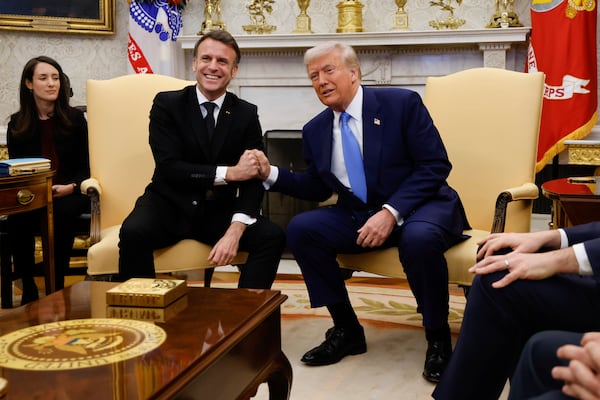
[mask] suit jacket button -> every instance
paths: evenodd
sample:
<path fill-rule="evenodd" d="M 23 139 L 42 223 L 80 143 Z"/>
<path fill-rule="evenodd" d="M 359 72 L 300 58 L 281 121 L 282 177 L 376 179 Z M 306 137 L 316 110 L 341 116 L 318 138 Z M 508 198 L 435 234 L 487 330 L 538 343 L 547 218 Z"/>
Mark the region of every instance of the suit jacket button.
<path fill-rule="evenodd" d="M 193 202 L 192 200 L 192 205 L 195 206 L 199 205 L 198 204 L 198 203 L 195 199 Z"/>

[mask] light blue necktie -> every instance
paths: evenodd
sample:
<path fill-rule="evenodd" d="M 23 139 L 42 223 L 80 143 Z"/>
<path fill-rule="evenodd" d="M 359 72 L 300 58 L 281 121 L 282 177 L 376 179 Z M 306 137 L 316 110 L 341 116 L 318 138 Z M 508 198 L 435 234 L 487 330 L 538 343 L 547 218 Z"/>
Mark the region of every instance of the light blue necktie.
<path fill-rule="evenodd" d="M 350 183 L 352 190 L 356 196 L 366 203 L 367 194 L 366 181 L 362 157 L 358 142 L 348 124 L 351 117 L 348 113 L 342 111 L 340 118 L 340 123 L 344 160 Z"/>

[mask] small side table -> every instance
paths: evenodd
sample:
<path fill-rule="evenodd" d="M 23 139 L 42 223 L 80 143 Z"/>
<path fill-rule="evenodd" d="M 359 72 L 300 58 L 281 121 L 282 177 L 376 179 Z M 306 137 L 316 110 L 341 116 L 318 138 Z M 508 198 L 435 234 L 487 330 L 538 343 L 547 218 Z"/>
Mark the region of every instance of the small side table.
<path fill-rule="evenodd" d="M 48 171 L 32 174 L 0 178 L 0 215 L 10 215 L 45 208 L 47 212 L 43 215 L 41 226 L 45 284 L 46 295 L 56 291 L 54 257 L 53 197 L 52 190 L 54 171 Z M 8 292 L 12 294 L 12 280 L 2 279 L 0 283 L 1 308 L 12 308 L 12 296 L 7 296 Z M 12 268 L 10 261 L 3 260 L 0 266 L 1 270 L 0 275 L 3 277 L 10 276 L 12 272 L 6 268 Z"/>
<path fill-rule="evenodd" d="M 572 226 L 600 220 L 600 187 L 596 188 L 595 177 L 576 177 L 574 178 L 565 178 L 553 180 L 543 183 L 541 188 L 543 195 L 553 201 L 553 211 L 552 222 L 554 228 L 560 228 Z"/>

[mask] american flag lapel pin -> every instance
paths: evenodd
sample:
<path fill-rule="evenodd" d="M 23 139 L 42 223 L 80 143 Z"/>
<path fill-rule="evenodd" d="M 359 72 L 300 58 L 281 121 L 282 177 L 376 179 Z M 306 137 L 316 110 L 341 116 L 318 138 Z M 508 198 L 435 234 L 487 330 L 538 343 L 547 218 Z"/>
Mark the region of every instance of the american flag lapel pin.
<path fill-rule="evenodd" d="M 373 121 L 374 125 L 379 126 L 381 125 L 381 121 L 377 118 L 374 118 Z"/>

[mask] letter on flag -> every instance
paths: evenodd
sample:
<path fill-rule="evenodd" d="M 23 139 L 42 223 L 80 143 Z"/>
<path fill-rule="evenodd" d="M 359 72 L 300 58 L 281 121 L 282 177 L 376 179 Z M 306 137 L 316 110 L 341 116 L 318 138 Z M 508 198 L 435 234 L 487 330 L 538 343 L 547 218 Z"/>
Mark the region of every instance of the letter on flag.
<path fill-rule="evenodd" d="M 182 50 L 178 47 L 176 40 L 182 26 L 182 10 L 166 0 L 131 0 L 130 8 L 128 50 L 129 68 L 130 73 L 153 73 L 172 76 L 176 76 L 178 61 Z"/>
<path fill-rule="evenodd" d="M 550 161 L 565 148 L 564 141 L 583 138 L 590 133 L 598 118 L 597 108 L 598 98 L 597 84 L 596 27 L 597 21 L 595 0 L 533 0 L 531 8 L 531 19 L 532 29 L 527 62 L 527 70 L 531 72 L 545 72 L 545 85 L 536 168 L 538 172 Z"/>

